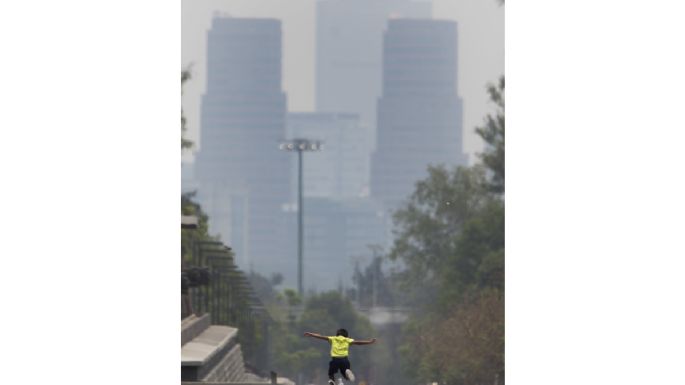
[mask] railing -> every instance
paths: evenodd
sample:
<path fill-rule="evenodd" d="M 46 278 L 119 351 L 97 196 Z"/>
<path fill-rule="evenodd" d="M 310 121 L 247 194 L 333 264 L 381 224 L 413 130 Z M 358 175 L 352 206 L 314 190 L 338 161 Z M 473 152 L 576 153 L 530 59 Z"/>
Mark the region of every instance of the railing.
<path fill-rule="evenodd" d="M 195 284 L 190 284 L 188 295 L 193 313 L 199 316 L 209 313 L 211 317 L 211 323 L 217 325 L 226 325 L 238 328 L 238 340 L 241 345 L 245 362 L 259 372 L 269 368 L 271 362 L 269 353 L 270 335 L 270 330 L 274 322 L 261 302 L 256 296 L 245 274 L 239 270 L 234 261 L 231 249 L 219 241 L 195 241 L 192 246 L 192 252 L 189 260 L 185 260 L 185 271 L 195 271 L 197 276 L 206 275 L 207 281 L 202 284 L 202 278 L 196 278 Z"/>

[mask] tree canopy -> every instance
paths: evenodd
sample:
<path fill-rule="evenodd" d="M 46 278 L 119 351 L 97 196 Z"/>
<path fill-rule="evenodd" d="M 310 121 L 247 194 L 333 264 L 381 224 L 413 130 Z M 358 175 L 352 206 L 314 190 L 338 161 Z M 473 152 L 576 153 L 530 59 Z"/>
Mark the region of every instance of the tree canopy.
<path fill-rule="evenodd" d="M 349 300 L 336 291 L 332 291 L 310 297 L 306 301 L 301 315 L 298 320 L 291 323 L 280 322 L 274 338 L 274 362 L 276 370 L 280 375 L 295 379 L 302 373 L 306 382 L 325 383 L 327 376 L 327 363 L 329 359 L 330 345 L 324 341 L 317 340 L 303 337 L 304 332 L 316 332 L 326 335 L 335 335 L 336 330 L 340 328 L 346 328 L 352 338 L 363 339 L 374 337 L 375 332 L 368 320 L 357 313 Z M 371 353 L 368 348 L 350 347 L 354 350 L 355 373 L 360 381 L 368 380 L 373 363 Z M 291 303 L 296 306 L 298 300 Z"/>
<path fill-rule="evenodd" d="M 496 84 L 487 86 L 491 101 L 497 106 L 495 113 L 486 117 L 484 125 L 475 129 L 486 143 L 486 149 L 479 156 L 480 162 L 474 166 L 449 169 L 442 166 L 431 166 L 428 170 L 428 177 L 418 182 L 406 205 L 397 211 L 394 216 L 396 238 L 387 256 L 392 260 L 401 262 L 405 269 L 398 274 L 404 300 L 415 310 L 403 330 L 404 340 L 400 348 L 405 374 L 417 383 L 438 382 L 442 385 L 459 385 L 504 384 L 504 259 L 505 253 L 504 206 L 504 77 Z"/>
<path fill-rule="evenodd" d="M 486 142 L 486 149 L 480 156 L 481 161 L 492 173 L 492 179 L 489 185 L 491 190 L 496 193 L 504 193 L 505 175 L 505 159 L 504 155 L 505 137 L 505 117 L 504 113 L 505 103 L 505 78 L 502 76 L 496 85 L 492 84 L 488 85 L 488 91 L 492 102 L 494 102 L 497 108 L 495 115 L 488 115 L 485 119 L 484 125 L 475 129 L 477 134 Z"/>
<path fill-rule="evenodd" d="M 181 150 L 192 148 L 193 146 L 193 142 L 185 138 L 185 134 L 187 129 L 186 125 L 187 121 L 184 114 L 183 109 L 181 111 L 181 127 L 182 131 L 181 138 Z M 189 67 L 181 71 L 181 80 L 182 90 L 184 84 L 191 79 L 191 73 Z"/>

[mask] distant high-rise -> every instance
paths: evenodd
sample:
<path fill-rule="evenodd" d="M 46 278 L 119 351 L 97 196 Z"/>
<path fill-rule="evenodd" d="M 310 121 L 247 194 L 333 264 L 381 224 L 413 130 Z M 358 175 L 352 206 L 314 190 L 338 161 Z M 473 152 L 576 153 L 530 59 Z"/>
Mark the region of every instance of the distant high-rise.
<path fill-rule="evenodd" d="M 338 199 L 367 196 L 369 189 L 370 167 L 370 144 L 365 128 L 360 125 L 359 118 L 357 114 L 327 113 L 311 113 L 302 112 L 287 114 L 286 135 L 288 139 L 303 138 L 318 140 L 323 143 L 323 150 L 306 154 L 303 165 L 304 181 L 304 196 Z M 292 181 L 297 179 L 297 169 L 296 158 L 292 156 Z M 295 198 L 296 191 L 292 191 Z"/>
<path fill-rule="evenodd" d="M 303 169 L 304 197 L 304 269 L 306 290 L 335 290 L 340 283 L 348 288 L 352 283 L 354 261 L 371 255 L 370 245 L 385 245 L 387 240 L 385 232 L 387 225 L 387 217 L 377 203 L 369 199 L 370 157 L 369 139 L 365 127 L 361 126 L 358 115 L 346 113 L 288 113 L 287 120 L 287 139 L 305 138 L 323 142 L 323 151 L 309 152 L 304 155 Z M 291 217 L 291 240 L 296 238 L 295 213 Z M 297 177 L 297 160 L 293 156 L 291 172 L 294 181 Z M 297 192 L 294 188 L 291 194 L 294 203 Z"/>
<path fill-rule="evenodd" d="M 318 197 L 304 198 L 304 262 L 305 290 L 323 291 L 336 289 L 340 283 L 347 287 L 351 287 L 355 261 L 371 260 L 372 253 L 370 246 L 384 246 L 387 241 L 386 231 L 388 219 L 378 204 L 368 198 L 347 198 L 338 200 Z M 295 215 L 293 213 L 289 230 L 293 240 L 296 235 Z"/>
<path fill-rule="evenodd" d="M 360 115 L 362 125 L 366 126 L 373 148 L 375 139 L 376 103 L 381 90 L 382 36 L 388 19 L 398 17 L 431 18 L 431 1 L 396 0 L 317 0 L 316 31 L 316 110 L 320 112 L 339 112 L 354 113 Z"/>
<path fill-rule="evenodd" d="M 294 261 L 282 257 L 286 246 L 285 216 L 282 206 L 289 201 L 290 186 L 289 167 L 290 155 L 278 149 L 278 145 L 285 132 L 286 97 L 281 88 L 281 22 L 274 19 L 250 19 L 215 17 L 208 32 L 206 93 L 202 98 L 200 149 L 196 159 L 196 175 L 199 185 L 198 197 L 210 218 L 210 233 L 220 233 L 223 241 L 235 250 L 239 267 L 254 269 L 265 274 L 277 271 L 293 277 L 295 272 Z"/>
<path fill-rule="evenodd" d="M 389 20 L 383 43 L 383 94 L 378 103 L 378 133 L 376 150 L 372 158 L 371 195 L 381 201 L 387 210 L 397 209 L 403 200 L 407 199 L 414 190 L 415 183 L 427 176 L 427 166 L 442 164 L 449 166 L 466 165 L 467 161 L 462 151 L 462 102 L 457 93 L 457 24 L 451 21 L 406 19 Z"/>

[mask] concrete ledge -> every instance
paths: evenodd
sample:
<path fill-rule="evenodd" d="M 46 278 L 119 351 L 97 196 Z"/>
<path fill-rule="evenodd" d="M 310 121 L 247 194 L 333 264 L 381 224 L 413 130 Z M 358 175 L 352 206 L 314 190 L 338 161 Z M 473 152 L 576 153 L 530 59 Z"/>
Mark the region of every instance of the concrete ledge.
<path fill-rule="evenodd" d="M 182 381 L 181 384 L 184 385 L 200 385 L 198 384 L 205 385 L 261 385 L 270 384 L 270 382 L 204 382 L 206 381 L 198 382 L 194 382 Z"/>
<path fill-rule="evenodd" d="M 206 382 L 204 381 L 200 382 L 196 382 L 182 381 L 180 385 L 260 385 L 271 384 L 271 382 Z M 294 385 L 295 383 L 287 378 L 282 377 L 278 377 L 277 382 L 278 385 Z"/>
<path fill-rule="evenodd" d="M 211 321 L 208 313 L 200 317 L 194 316 L 196 315 L 191 315 L 182 320 L 181 325 L 181 347 L 198 336 L 208 328 L 209 328 Z"/>
<path fill-rule="evenodd" d="M 218 325 L 211 325 L 196 337 L 182 346 L 181 353 L 181 366 L 201 366 L 205 364 L 218 352 L 228 345 L 230 341 L 236 337 L 237 333 L 237 329 L 226 326 Z"/>
<path fill-rule="evenodd" d="M 181 323 L 182 329 L 188 327 L 186 326 L 192 323 L 199 318 L 194 314 L 192 314 L 182 319 Z"/>

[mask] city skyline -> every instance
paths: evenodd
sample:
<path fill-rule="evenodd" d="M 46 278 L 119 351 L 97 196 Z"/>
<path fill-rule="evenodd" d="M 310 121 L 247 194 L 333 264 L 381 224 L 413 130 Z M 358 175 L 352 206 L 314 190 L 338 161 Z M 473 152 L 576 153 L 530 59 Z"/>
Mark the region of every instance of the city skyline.
<path fill-rule="evenodd" d="M 206 80 L 205 50 L 207 29 L 214 13 L 227 14 L 236 17 L 269 17 L 283 20 L 283 90 L 288 96 L 288 112 L 315 112 L 316 40 L 316 0 L 292 0 L 286 8 L 282 2 L 273 0 L 234 0 L 230 1 L 208 0 L 182 0 L 182 67 L 191 66 L 193 78 L 184 85 L 183 105 L 188 121 L 187 137 L 195 142 L 196 147 L 191 151 L 184 151 L 183 161 L 193 160 L 193 152 L 202 146 L 199 136 L 199 114 L 200 96 L 204 91 Z M 504 72 L 504 10 L 495 2 L 432 0 L 433 19 L 457 20 L 459 27 L 459 43 L 460 47 L 458 93 L 464 100 L 464 151 L 473 161 L 475 153 L 482 151 L 482 142 L 474 132 L 475 127 L 483 122 L 483 118 L 494 109 L 486 92 L 486 85 L 497 80 Z"/>
<path fill-rule="evenodd" d="M 329 163 L 344 162 L 346 168 L 329 168 L 338 176 L 311 173 L 325 164 L 304 164 L 312 178 L 305 183 L 316 182 L 322 191 L 308 190 L 324 199 L 318 207 L 339 214 L 341 222 L 347 221 L 348 213 L 333 208 L 342 203 L 326 202 L 330 199 L 349 198 L 351 191 L 359 191 L 357 198 L 368 201 L 355 209 L 370 219 L 384 214 L 378 204 L 388 196 L 368 194 L 373 188 L 371 156 L 381 134 L 380 125 L 385 125 L 384 139 L 393 143 L 383 148 L 380 174 L 394 173 L 401 163 L 408 168 L 400 183 L 392 183 L 384 190 L 398 190 L 389 195 L 407 197 L 412 183 L 424 177 L 423 169 L 430 163 L 463 164 L 463 102 L 458 93 L 457 50 L 461 48 L 457 39 L 457 23 L 453 21 L 435 21 L 436 25 L 451 25 L 447 44 L 436 45 L 439 54 L 426 56 L 430 60 L 438 59 L 441 72 L 434 80 L 419 74 L 418 82 L 438 81 L 447 98 L 397 98 L 394 91 L 388 94 L 388 84 L 403 87 L 400 83 L 387 83 L 387 66 L 383 61 L 389 22 L 401 20 L 432 20 L 430 13 L 432 2 L 416 0 L 380 0 L 375 8 L 363 8 L 363 2 L 341 2 L 337 0 L 312 1 L 319 16 L 314 32 L 317 36 L 316 82 L 328 87 L 317 87 L 316 92 L 326 92 L 315 104 L 322 110 L 308 111 L 293 110 L 291 93 L 303 95 L 304 86 L 288 89 L 288 31 L 286 19 L 267 15 L 249 16 L 216 10 L 211 12 L 212 26 L 205 41 L 207 58 L 204 68 L 191 67 L 193 77 L 184 86 L 184 111 L 189 122 L 188 138 L 196 142 L 194 176 L 183 180 L 199 186 L 198 199 L 210 217 L 210 231 L 231 244 L 242 268 L 268 273 L 282 271 L 289 282 L 292 276 L 285 260 L 290 260 L 290 238 L 277 223 L 287 226 L 287 211 L 294 201 L 281 193 L 284 185 L 292 193 L 294 177 L 287 170 L 272 178 L 267 164 L 278 164 L 278 170 L 292 163 L 292 158 L 279 163 L 273 155 L 268 162 L 260 154 L 269 141 L 275 143 L 290 136 L 287 116 L 298 119 L 301 129 L 313 133 L 328 120 L 357 115 L 359 123 L 332 129 L 363 138 L 363 148 L 355 148 L 339 135 L 329 150 L 346 146 L 345 159 L 332 153 L 317 154 Z M 417 134 L 438 141 L 399 163 L 396 155 L 388 157 L 402 140 L 386 135 L 397 123 L 388 123 L 389 116 L 413 111 L 416 105 L 418 114 L 405 129 L 417 130 L 425 124 Z M 205 83 L 202 106 L 201 136 L 192 138 L 192 109 L 187 109 L 185 99 L 192 82 Z M 390 228 L 374 230 L 381 222 L 367 221 L 370 244 L 387 245 Z M 216 27 L 218 20 L 223 26 L 242 25 L 247 29 L 237 32 L 230 42 L 218 43 Z M 265 40 L 257 38 L 256 24 L 278 25 L 278 35 Z M 367 246 L 351 240 L 353 246 L 341 248 L 334 259 L 346 264 L 343 260 L 354 256 L 343 250 L 353 250 L 356 255 Z M 360 175 L 331 184 L 334 180 L 350 174 L 352 169 L 361 169 Z M 385 123 L 375 117 L 377 108 L 385 107 Z M 346 29 L 354 20 L 358 20 L 360 32 Z M 346 242 L 347 231 L 338 229 L 339 241 Z M 419 65 L 412 68 L 422 73 L 434 67 Z M 305 232 L 305 243 L 321 242 Z M 277 188 L 274 181 L 284 178 L 290 181 Z M 349 162 L 353 153 L 363 163 Z M 184 42 L 183 52 L 195 47 Z M 441 60 L 444 55 L 452 57 L 447 64 Z M 305 201 L 305 217 L 314 221 L 308 212 Z M 389 175 L 381 175 L 382 185 Z M 278 49 L 269 54 L 274 43 Z M 437 101 L 441 107 L 430 107 Z M 230 143 L 240 143 L 237 149 Z M 429 111 L 436 108 L 437 116 Z"/>

